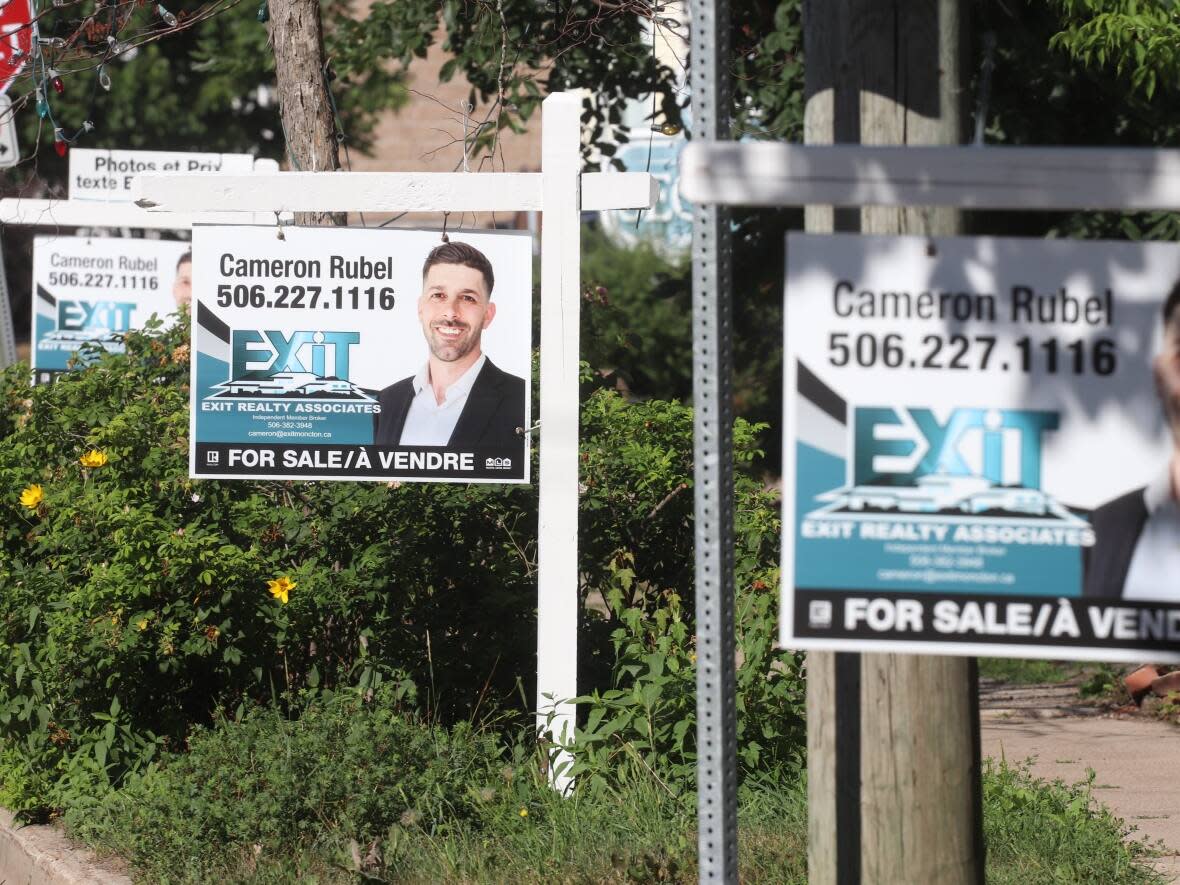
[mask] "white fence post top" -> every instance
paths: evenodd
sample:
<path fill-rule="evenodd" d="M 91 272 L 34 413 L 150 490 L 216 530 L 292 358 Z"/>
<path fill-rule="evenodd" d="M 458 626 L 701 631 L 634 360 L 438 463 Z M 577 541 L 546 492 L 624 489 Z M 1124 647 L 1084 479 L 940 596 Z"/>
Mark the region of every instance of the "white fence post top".
<path fill-rule="evenodd" d="M 798 145 L 775 143 L 693 143 L 681 155 L 681 194 L 691 202 L 760 206 L 823 204 L 846 206 L 879 205 L 954 205 L 965 209 L 1180 209 L 1180 150 L 1121 148 Z"/>

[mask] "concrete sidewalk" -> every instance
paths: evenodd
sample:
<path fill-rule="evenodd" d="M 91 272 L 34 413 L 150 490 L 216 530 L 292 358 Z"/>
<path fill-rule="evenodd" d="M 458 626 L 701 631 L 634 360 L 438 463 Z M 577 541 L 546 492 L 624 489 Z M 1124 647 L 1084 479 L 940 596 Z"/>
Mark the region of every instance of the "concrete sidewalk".
<path fill-rule="evenodd" d="M 4 885 L 131 885 L 131 880 L 123 873 L 118 862 L 97 860 L 92 852 L 70 841 L 58 827 L 35 825 L 23 826 L 16 823 L 11 812 L 0 808 L 0 882 Z"/>
<path fill-rule="evenodd" d="M 1040 777 L 1073 783 L 1087 779 L 1087 769 L 1095 770 L 1094 796 L 1136 830 L 1134 837 L 1149 843 L 1162 842 L 1165 854 L 1156 860 L 1156 869 L 1180 883 L 1180 795 L 1174 774 L 1180 741 L 1180 727 L 1147 717 L 1102 715 L 1068 703 L 1058 706 L 1044 702 L 1054 695 L 1069 696 L 1068 688 L 1040 686 L 1014 690 L 1018 700 L 1040 696 L 1039 702 L 989 705 L 986 691 L 981 691 L 982 756 L 1013 763 L 1033 758 L 1032 771 Z"/>

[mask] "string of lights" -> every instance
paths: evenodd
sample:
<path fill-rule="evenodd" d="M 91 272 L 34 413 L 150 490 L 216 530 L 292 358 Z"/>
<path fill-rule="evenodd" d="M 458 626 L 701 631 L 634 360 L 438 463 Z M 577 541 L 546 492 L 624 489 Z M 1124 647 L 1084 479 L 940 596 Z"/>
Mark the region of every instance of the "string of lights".
<path fill-rule="evenodd" d="M 113 84 L 109 68 L 111 63 L 151 42 L 195 26 L 238 5 L 244 0 L 212 0 L 191 11 L 174 12 L 163 3 L 146 0 L 51 0 L 50 5 L 39 9 L 37 0 L 30 0 L 30 21 L 10 30 L 8 40 L 13 47 L 19 45 L 22 31 L 29 31 L 29 53 L 15 48 L 6 63 L 20 72 L 10 89 L 21 92 L 12 100 L 11 115 L 32 104 L 43 126 L 52 130 L 55 154 L 63 158 L 79 139 L 96 129 L 93 116 L 98 89 L 109 92 Z M 89 74 L 93 76 L 86 109 L 76 127 L 69 127 L 54 114 L 52 97 L 66 94 L 66 81 Z M 78 9 L 93 4 L 93 10 L 78 19 Z M 137 11 L 148 9 L 148 15 L 136 17 Z M 266 5 L 264 0 L 258 16 L 261 21 Z M 57 31 L 54 36 L 42 36 L 42 31 Z"/>

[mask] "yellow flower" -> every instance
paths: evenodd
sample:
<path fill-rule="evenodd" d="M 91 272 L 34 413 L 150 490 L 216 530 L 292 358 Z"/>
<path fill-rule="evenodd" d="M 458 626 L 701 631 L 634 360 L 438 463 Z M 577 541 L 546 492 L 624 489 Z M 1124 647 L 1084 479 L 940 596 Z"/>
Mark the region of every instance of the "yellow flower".
<path fill-rule="evenodd" d="M 521 807 L 518 813 L 521 818 L 527 818 L 529 813 L 526 807 Z"/>
<path fill-rule="evenodd" d="M 146 617 L 140 619 L 135 622 L 136 626 L 139 631 L 143 631 L 147 629 L 150 620 Z"/>
<path fill-rule="evenodd" d="M 287 576 L 283 575 L 276 580 L 268 580 L 268 587 L 270 594 L 284 604 L 288 604 L 290 591 L 296 587 L 297 583 L 293 581 Z"/>
<path fill-rule="evenodd" d="M 20 503 L 27 508 L 35 510 L 44 498 L 42 486 L 39 484 L 32 484 L 21 492 L 20 499 Z"/>
<path fill-rule="evenodd" d="M 96 449 L 92 449 L 81 456 L 79 460 L 82 466 L 88 468 L 98 468 L 107 464 L 109 459 L 105 453 Z"/>

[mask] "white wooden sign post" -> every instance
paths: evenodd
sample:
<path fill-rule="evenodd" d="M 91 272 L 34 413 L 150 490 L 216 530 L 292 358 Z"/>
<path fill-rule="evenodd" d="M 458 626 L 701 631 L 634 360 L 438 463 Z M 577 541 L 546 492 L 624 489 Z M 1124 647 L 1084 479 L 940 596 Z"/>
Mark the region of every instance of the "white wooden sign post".
<path fill-rule="evenodd" d="M 579 366 L 580 280 L 580 212 L 614 209 L 646 209 L 655 204 L 659 188 L 648 173 L 581 173 L 580 97 L 560 92 L 545 99 L 542 109 L 542 169 L 540 173 L 361 173 L 289 172 L 273 176 L 195 175 L 143 175 L 136 180 L 138 205 L 151 210 L 195 212 L 495 212 L 538 211 L 542 212 L 541 284 L 540 447 L 538 565 L 537 724 L 562 748 L 572 741 L 577 690 Z M 569 782 L 559 766 L 569 757 L 559 752 L 554 758 L 554 784 L 562 789 Z"/>

